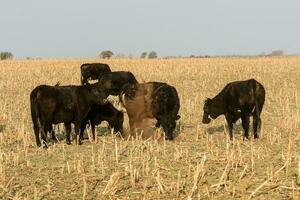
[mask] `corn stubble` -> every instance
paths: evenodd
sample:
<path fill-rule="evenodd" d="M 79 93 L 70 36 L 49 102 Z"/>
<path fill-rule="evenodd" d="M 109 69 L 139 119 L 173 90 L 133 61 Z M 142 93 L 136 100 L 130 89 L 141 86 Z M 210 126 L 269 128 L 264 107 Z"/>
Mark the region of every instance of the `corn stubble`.
<path fill-rule="evenodd" d="M 0 199 L 7 199 L 165 199 L 288 199 L 300 199 L 300 193 L 300 78 L 300 57 L 262 57 L 260 58 L 220 58 L 153 60 L 132 60 L 122 59 L 100 60 L 36 60 L 0 61 Z M 122 138 L 115 135 L 105 128 L 105 123 L 97 129 L 98 133 L 95 143 L 85 139 L 82 146 L 65 145 L 63 125 L 56 126 L 59 143 L 51 144 L 47 150 L 36 148 L 32 126 L 29 105 L 29 94 L 34 87 L 40 84 L 54 85 L 59 81 L 63 85 L 80 83 L 79 66 L 85 62 L 107 62 L 113 70 L 128 70 L 133 72 L 139 81 L 160 81 L 167 82 L 177 88 L 181 102 L 180 121 L 176 131 L 177 136 L 174 141 L 134 138 Z M 262 116 L 262 128 L 259 140 L 242 141 L 242 130 L 239 120 L 234 129 L 234 141 L 228 141 L 228 133 L 224 117 L 220 117 L 207 125 L 200 124 L 203 102 L 206 97 L 212 97 L 222 89 L 228 81 L 255 78 L 266 87 L 266 101 Z M 124 124 L 125 131 L 129 130 L 127 118 Z"/>

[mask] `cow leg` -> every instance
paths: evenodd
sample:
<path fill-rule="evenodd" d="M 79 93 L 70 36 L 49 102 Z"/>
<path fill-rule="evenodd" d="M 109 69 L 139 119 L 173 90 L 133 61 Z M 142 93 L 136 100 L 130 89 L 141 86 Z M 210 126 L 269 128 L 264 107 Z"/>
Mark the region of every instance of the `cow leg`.
<path fill-rule="evenodd" d="M 52 125 L 51 120 L 47 119 L 45 119 L 44 122 L 41 133 L 41 138 L 45 146 L 46 149 L 48 146 L 47 133 L 52 131 Z"/>
<path fill-rule="evenodd" d="M 253 118 L 253 123 L 254 135 L 254 139 L 258 139 L 259 137 L 258 133 L 260 132 L 261 126 L 261 122 L 260 113 L 256 113 L 256 111 L 254 111 Z"/>
<path fill-rule="evenodd" d="M 83 140 L 84 138 L 84 131 L 86 127 L 86 122 L 84 122 L 81 124 L 80 131 L 80 139 Z"/>
<path fill-rule="evenodd" d="M 41 129 L 39 125 L 34 124 L 34 126 L 33 127 L 36 139 L 36 143 L 39 148 L 41 146 L 40 135 Z"/>
<path fill-rule="evenodd" d="M 64 123 L 66 132 L 66 144 L 70 145 L 71 143 L 70 135 L 71 131 L 71 123 Z"/>
<path fill-rule="evenodd" d="M 233 140 L 233 120 L 232 116 L 231 116 L 228 114 L 226 114 L 225 117 L 228 125 L 228 129 L 230 138 L 230 140 Z"/>
<path fill-rule="evenodd" d="M 48 131 L 51 132 L 52 138 L 52 139 L 55 143 L 58 142 L 58 141 L 55 134 L 55 126 L 54 129 L 52 125 L 51 124 L 51 129 Z"/>
<path fill-rule="evenodd" d="M 250 118 L 249 114 L 243 113 L 242 116 L 242 124 L 244 131 L 244 135 L 243 140 L 248 139 L 249 137 L 249 124 Z"/>
<path fill-rule="evenodd" d="M 47 137 L 47 133 L 44 129 L 44 127 L 42 127 L 41 132 L 41 139 L 43 143 L 45 146 L 43 147 L 47 148 L 47 142 L 48 144 Z"/>
<path fill-rule="evenodd" d="M 77 120 L 75 123 L 75 128 L 76 142 L 77 145 L 81 145 L 81 139 L 79 134 L 80 128 L 80 126 L 82 122 L 81 120 Z"/>
<path fill-rule="evenodd" d="M 259 137 L 258 132 L 260 132 L 261 122 L 261 121 L 260 117 L 253 116 L 253 123 L 254 135 L 254 139 L 258 139 Z"/>
<path fill-rule="evenodd" d="M 136 120 L 129 119 L 129 123 L 130 131 L 131 134 L 130 135 L 135 138 L 136 136 L 136 122 L 137 124 Z"/>

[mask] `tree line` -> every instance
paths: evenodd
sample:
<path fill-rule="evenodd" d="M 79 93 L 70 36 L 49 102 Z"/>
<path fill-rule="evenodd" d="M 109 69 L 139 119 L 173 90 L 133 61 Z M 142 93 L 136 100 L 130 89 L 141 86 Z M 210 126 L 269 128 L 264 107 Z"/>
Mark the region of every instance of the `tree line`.
<path fill-rule="evenodd" d="M 155 51 L 150 51 L 149 53 L 147 52 L 142 52 L 140 56 L 141 59 L 154 59 L 159 57 Z M 100 51 L 99 57 L 105 59 L 113 58 L 114 54 L 111 50 L 105 50 L 101 52 Z M 285 55 L 283 50 L 275 50 L 268 54 L 262 53 L 256 56 L 281 56 Z M 4 52 L 0 52 L 0 60 L 9 60 L 13 59 L 14 56 L 13 55 L 11 52 L 3 51 Z M 188 57 L 193 58 L 208 58 L 211 56 L 207 55 L 191 55 Z M 127 55 L 122 54 L 118 54 L 114 57 L 121 58 L 131 58 L 134 56 L 130 55 L 126 56 Z M 177 57 L 169 56 L 167 57 L 163 57 L 166 58 L 175 58 Z M 27 59 L 30 59 L 30 57 L 27 57 Z"/>
<path fill-rule="evenodd" d="M 149 53 L 147 52 L 143 52 L 141 53 L 140 58 L 144 59 L 148 58 L 146 59 L 153 59 L 158 57 L 156 52 L 154 51 L 150 51 Z M 102 51 L 99 55 L 100 58 L 107 59 L 112 58 L 110 57 L 114 56 L 114 53 L 110 50 L 104 50 L 106 51 Z M 124 56 L 123 54 L 119 54 L 122 55 L 123 58 Z"/>

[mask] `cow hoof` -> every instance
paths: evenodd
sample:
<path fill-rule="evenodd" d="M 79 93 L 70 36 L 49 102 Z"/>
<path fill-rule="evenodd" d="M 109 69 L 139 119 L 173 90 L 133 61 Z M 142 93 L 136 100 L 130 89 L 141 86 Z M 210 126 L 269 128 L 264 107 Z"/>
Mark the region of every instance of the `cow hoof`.
<path fill-rule="evenodd" d="M 256 140 L 260 138 L 259 137 L 258 135 L 254 135 L 254 139 Z"/>
<path fill-rule="evenodd" d="M 173 137 L 165 137 L 166 140 L 173 140 Z"/>
<path fill-rule="evenodd" d="M 71 141 L 66 141 L 67 146 L 68 145 L 71 145 Z"/>

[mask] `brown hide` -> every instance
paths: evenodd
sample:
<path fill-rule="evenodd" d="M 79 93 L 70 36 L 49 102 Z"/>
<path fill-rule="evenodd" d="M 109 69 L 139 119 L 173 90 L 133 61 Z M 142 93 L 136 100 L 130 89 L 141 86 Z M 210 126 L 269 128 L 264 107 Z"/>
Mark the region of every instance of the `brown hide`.
<path fill-rule="evenodd" d="M 154 118 L 151 106 L 153 100 L 152 96 L 153 92 L 153 84 L 151 83 L 144 83 L 142 84 L 138 84 L 136 90 L 135 95 L 133 99 L 131 99 L 127 98 L 123 93 L 122 99 L 123 105 L 125 108 L 127 112 L 129 118 L 130 132 L 131 136 L 135 137 L 140 134 L 143 133 L 142 135 L 142 139 L 146 139 L 154 135 L 156 131 L 155 125 L 156 121 L 156 119 Z"/>

